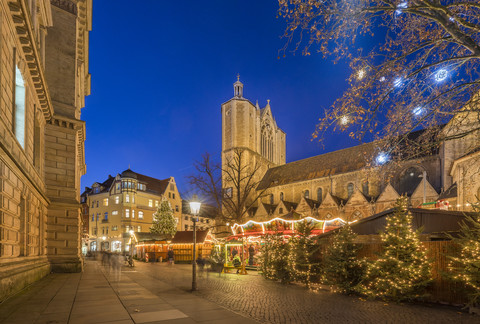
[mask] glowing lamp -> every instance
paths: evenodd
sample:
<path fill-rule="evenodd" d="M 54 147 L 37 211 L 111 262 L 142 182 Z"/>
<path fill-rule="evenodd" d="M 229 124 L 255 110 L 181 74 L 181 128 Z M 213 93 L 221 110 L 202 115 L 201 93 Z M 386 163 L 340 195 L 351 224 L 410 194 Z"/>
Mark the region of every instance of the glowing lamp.
<path fill-rule="evenodd" d="M 197 196 L 195 194 L 192 199 L 189 203 L 191 211 L 192 214 L 196 216 L 197 215 L 198 215 L 200 210 L 201 204 L 198 200 Z"/>

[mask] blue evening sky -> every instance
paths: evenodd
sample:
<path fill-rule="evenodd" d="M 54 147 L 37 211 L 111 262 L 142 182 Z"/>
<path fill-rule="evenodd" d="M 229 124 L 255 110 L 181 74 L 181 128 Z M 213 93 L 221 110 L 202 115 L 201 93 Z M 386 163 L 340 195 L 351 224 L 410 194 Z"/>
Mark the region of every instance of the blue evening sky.
<path fill-rule="evenodd" d="M 278 125 L 287 133 L 287 163 L 356 144 L 344 134 L 330 134 L 324 148 L 310 137 L 323 110 L 345 91 L 349 69 L 345 62 L 334 65 L 331 58 L 323 59 L 321 55 L 314 53 L 308 57 L 290 54 L 285 58 L 277 59 L 278 51 L 285 43 L 281 37 L 286 21 L 276 17 L 277 2 L 272 0 L 162 1 L 93 1 L 93 29 L 90 33 L 90 72 L 92 76 L 92 91 L 82 112 L 82 119 L 86 121 L 87 132 L 85 146 L 87 173 L 82 179 L 82 188 L 105 180 L 109 174 L 114 175 L 130 167 L 134 171 L 161 179 L 174 176 L 182 193 L 190 192 L 185 177 L 193 172 L 192 163 L 207 151 L 219 158 L 221 147 L 221 104 L 233 96 L 233 85 L 238 72 L 244 85 L 244 96 L 254 103 L 257 99 L 262 108 L 270 98 L 272 110 Z"/>

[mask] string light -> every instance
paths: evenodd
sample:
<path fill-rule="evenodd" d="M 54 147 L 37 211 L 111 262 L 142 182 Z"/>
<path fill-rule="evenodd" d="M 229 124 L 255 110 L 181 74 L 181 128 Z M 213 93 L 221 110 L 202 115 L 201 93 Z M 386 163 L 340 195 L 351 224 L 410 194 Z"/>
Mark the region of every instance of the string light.
<path fill-rule="evenodd" d="M 366 71 L 363 69 L 362 69 L 358 71 L 357 74 L 357 78 L 358 80 L 362 80 L 365 76 L 366 75 Z"/>
<path fill-rule="evenodd" d="M 340 120 L 340 124 L 344 125 L 348 124 L 349 120 L 349 117 L 345 115 L 341 117 Z"/>

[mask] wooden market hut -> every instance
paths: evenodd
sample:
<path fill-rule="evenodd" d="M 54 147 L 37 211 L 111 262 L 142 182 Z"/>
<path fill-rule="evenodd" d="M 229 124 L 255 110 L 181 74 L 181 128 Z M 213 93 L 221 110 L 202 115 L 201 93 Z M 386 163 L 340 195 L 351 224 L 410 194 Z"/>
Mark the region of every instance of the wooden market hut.
<path fill-rule="evenodd" d="M 193 254 L 193 231 L 178 231 L 173 238 L 170 245 L 174 251 L 174 256 L 175 262 L 184 263 L 191 263 Z M 213 244 L 213 239 L 211 235 L 209 230 L 200 230 L 196 232 L 196 258 L 199 259 L 200 258 L 205 259 L 209 258 Z"/>
<path fill-rule="evenodd" d="M 147 232 L 135 232 L 135 239 L 136 243 L 135 248 L 135 252 L 138 259 L 143 260 L 148 260 L 149 262 L 153 262 L 167 259 L 168 243 L 171 239 L 171 235 L 166 235 Z"/>

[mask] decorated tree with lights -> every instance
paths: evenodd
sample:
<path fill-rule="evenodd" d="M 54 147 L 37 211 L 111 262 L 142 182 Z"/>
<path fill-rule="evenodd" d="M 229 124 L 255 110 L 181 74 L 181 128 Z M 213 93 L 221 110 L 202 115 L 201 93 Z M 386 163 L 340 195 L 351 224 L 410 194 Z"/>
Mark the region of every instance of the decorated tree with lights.
<path fill-rule="evenodd" d="M 307 288 L 311 288 L 312 280 L 315 280 L 318 273 L 319 264 L 315 258 L 315 254 L 320 247 L 315 242 L 311 235 L 313 226 L 307 222 L 303 221 L 296 224 L 297 235 L 290 238 L 289 243 L 290 246 L 288 259 L 289 269 L 291 269 L 292 274 L 295 281 L 302 282 Z"/>
<path fill-rule="evenodd" d="M 162 198 L 161 202 L 157 208 L 156 212 L 153 215 L 153 223 L 150 228 L 150 232 L 159 234 L 163 234 L 167 235 L 174 236 L 177 230 L 177 223 L 176 219 L 173 214 L 173 211 L 171 207 L 170 203 L 166 198 Z"/>
<path fill-rule="evenodd" d="M 265 241 L 261 251 L 262 255 L 260 260 L 262 274 L 266 279 L 277 280 L 284 284 L 291 283 L 295 278 L 294 273 L 291 268 L 289 260 L 290 252 L 290 246 L 283 236 L 278 234 L 279 235 L 269 235 L 265 237 Z"/>
<path fill-rule="evenodd" d="M 358 259 L 357 254 L 360 246 L 354 243 L 356 235 L 348 224 L 346 224 L 338 230 L 329 244 L 324 257 L 323 270 L 325 283 L 330 285 L 341 292 L 347 293 L 351 293 L 355 291 L 357 286 L 362 280 L 365 274 L 365 263 Z"/>
<path fill-rule="evenodd" d="M 384 299 L 391 299 L 395 301 L 412 300 L 423 296 L 426 288 L 431 280 L 431 267 L 425 251 L 420 242 L 419 237 L 419 232 L 414 231 L 412 227 L 412 217 L 408 210 L 408 201 L 407 197 L 399 197 L 394 208 L 394 214 L 386 219 L 387 220 L 385 231 L 381 233 L 382 245 L 383 249 L 378 258 L 367 267 L 365 283 L 362 288 L 363 292 L 370 296 L 377 297 Z"/>
<path fill-rule="evenodd" d="M 294 52 L 300 49 L 305 56 L 317 51 L 326 57 L 331 56 L 335 62 L 344 59 L 350 64 L 349 88 L 321 116 L 313 137 L 321 140 L 333 129 L 348 132 L 351 137 L 363 141 L 384 139 L 378 143 L 380 151 L 387 152 L 392 159 L 412 158 L 432 151 L 443 141 L 467 136 L 478 137 L 480 132 L 480 97 L 478 93 L 480 89 L 480 2 L 476 0 L 454 1 L 406 0 L 386 1 L 382 0 L 362 1 L 340 0 L 279 0 L 278 16 L 283 17 L 287 23 L 284 35 L 286 42 L 280 53 L 284 56 L 288 50 Z M 421 134 L 412 132 L 419 129 L 426 129 Z M 441 126 L 449 121 L 447 128 Z M 466 151 L 475 149 L 474 145 Z"/>
<path fill-rule="evenodd" d="M 459 237 L 451 237 L 454 243 L 456 243 L 460 250 L 459 256 L 454 256 L 450 257 L 449 270 L 452 274 L 453 279 L 461 282 L 466 286 L 469 291 L 469 306 L 476 306 L 480 305 L 480 206 L 473 204 L 475 215 L 466 215 L 466 222 L 462 223 Z"/>

